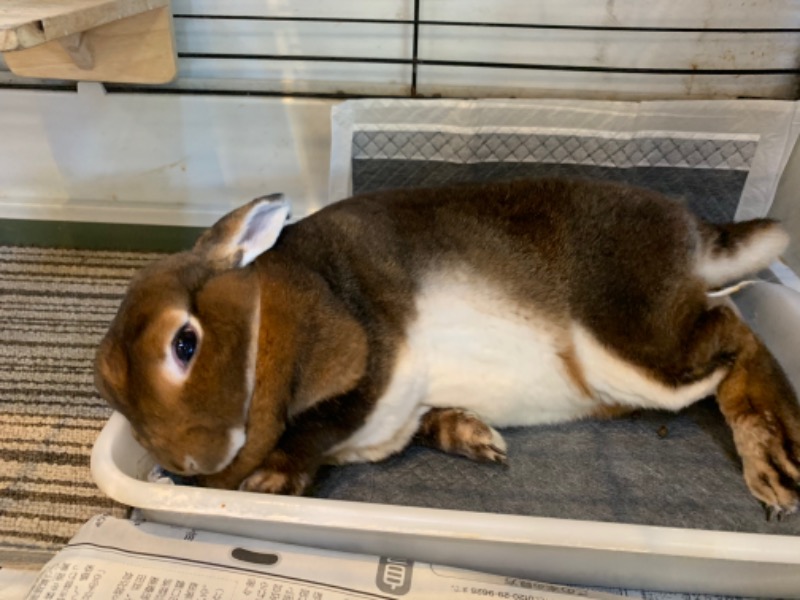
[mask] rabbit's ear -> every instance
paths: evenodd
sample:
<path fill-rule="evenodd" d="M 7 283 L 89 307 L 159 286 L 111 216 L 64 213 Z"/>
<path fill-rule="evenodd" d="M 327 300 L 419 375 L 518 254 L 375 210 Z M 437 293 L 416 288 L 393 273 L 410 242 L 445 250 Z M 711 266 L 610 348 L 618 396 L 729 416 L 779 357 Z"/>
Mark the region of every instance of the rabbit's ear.
<path fill-rule="evenodd" d="M 258 198 L 226 215 L 200 237 L 193 250 L 213 262 L 228 268 L 233 268 L 246 266 L 274 245 L 290 213 L 290 206 L 283 194 L 274 194 Z"/>

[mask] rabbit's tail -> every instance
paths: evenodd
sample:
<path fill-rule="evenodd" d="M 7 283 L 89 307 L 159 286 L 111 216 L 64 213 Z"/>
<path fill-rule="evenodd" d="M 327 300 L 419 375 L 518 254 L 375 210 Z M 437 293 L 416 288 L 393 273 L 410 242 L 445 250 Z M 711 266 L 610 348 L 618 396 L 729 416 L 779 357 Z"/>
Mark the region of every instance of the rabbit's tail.
<path fill-rule="evenodd" d="M 710 288 L 716 288 L 735 281 L 766 267 L 781 255 L 789 244 L 789 237 L 785 230 L 775 221 L 767 219 L 758 219 L 748 221 L 718 225 L 703 222 L 700 229 L 701 236 L 697 264 L 697 272 L 707 283 Z"/>

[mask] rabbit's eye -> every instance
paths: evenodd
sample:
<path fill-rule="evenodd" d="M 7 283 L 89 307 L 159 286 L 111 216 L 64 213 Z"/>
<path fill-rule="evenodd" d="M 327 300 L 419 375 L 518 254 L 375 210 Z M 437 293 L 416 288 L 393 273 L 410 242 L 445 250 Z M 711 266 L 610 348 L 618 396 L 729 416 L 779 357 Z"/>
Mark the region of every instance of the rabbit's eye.
<path fill-rule="evenodd" d="M 198 337 L 196 332 L 191 326 L 187 324 L 180 329 L 173 340 L 172 346 L 176 358 L 184 367 L 188 365 L 196 351 Z"/>

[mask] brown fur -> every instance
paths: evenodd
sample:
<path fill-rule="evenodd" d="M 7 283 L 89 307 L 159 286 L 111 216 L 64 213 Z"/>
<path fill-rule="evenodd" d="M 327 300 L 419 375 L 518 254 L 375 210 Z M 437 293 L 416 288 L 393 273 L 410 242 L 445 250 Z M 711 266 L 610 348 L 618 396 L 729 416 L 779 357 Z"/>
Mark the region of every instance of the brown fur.
<path fill-rule="evenodd" d="M 285 229 L 275 245 L 249 266 L 237 269 L 243 254 L 235 239 L 249 210 L 248 206 L 227 216 L 199 240 L 195 250 L 153 266 L 135 280 L 97 355 L 97 385 L 104 397 L 128 417 L 141 440 L 165 466 L 175 465 L 188 452 L 208 465 L 220 456 L 219 432 L 243 422 L 241 412 L 247 401 L 246 371 L 254 321 L 259 323 L 252 402 L 246 420 L 247 442 L 227 469 L 203 477 L 207 485 L 265 491 L 298 493 L 304 490 L 332 448 L 358 430 L 386 389 L 409 325 L 415 319 L 415 297 L 427 273 L 446 271 L 477 274 L 517 305 L 519 320 L 534 313 L 562 332 L 573 323 L 586 329 L 612 352 L 667 386 L 686 385 L 723 369 L 728 373 L 719 393 L 720 406 L 735 434 L 747 481 L 756 497 L 788 509 L 798 500 L 790 480 L 796 479 L 800 425 L 794 393 L 773 358 L 747 327 L 726 309 L 710 307 L 706 294 L 709 286 L 694 272 L 698 255 L 746 249 L 749 238 L 776 225 L 761 221 L 748 225 L 717 226 L 699 222 L 685 207 L 649 191 L 608 184 L 545 180 L 378 193 L 339 202 Z M 200 316 L 206 333 L 185 389 L 173 390 L 153 376 L 154 365 L 174 332 L 152 325 L 171 307 Z M 488 426 L 471 414 L 457 408 L 428 412 L 417 438 L 426 444 L 478 458 Z M 573 352 L 568 349 L 560 355 L 566 371 L 586 398 L 596 402 L 596 415 L 615 411 L 595 399 Z"/>
<path fill-rule="evenodd" d="M 269 402 L 253 402 L 248 428 L 248 443 L 228 468 L 221 472 L 203 477 L 204 485 L 225 488 L 235 487 L 261 464 L 276 442 L 275 434 L 283 434 L 285 420 L 294 420 L 292 432 L 302 430 L 303 417 L 295 418 L 297 414 L 307 417 L 316 413 L 311 408 L 321 400 L 334 398 L 353 389 L 364 375 L 366 365 L 367 349 L 364 332 L 330 295 L 321 282 L 312 277 L 298 279 L 292 275 L 291 266 L 277 263 L 264 265 L 261 275 L 263 288 L 261 314 L 267 325 L 260 327 L 259 353 L 254 398 L 266 398 Z M 297 451 L 291 454 L 298 464 L 296 471 L 305 469 L 305 452 Z M 279 430 L 271 435 L 264 428 L 280 424 Z M 324 444 L 324 436 L 312 431 L 313 436 Z M 303 446 L 304 435 L 296 435 Z"/>
<path fill-rule="evenodd" d="M 636 410 L 636 409 L 629 406 L 615 405 L 600 405 L 588 416 L 600 420 L 609 420 L 619 418 L 630 414 Z"/>
<path fill-rule="evenodd" d="M 570 347 L 568 349 L 561 352 L 559 356 L 568 375 L 580 392 L 587 398 L 592 399 L 593 395 L 587 383 L 582 369 L 576 357 L 574 348 Z"/>
<path fill-rule="evenodd" d="M 712 255 L 718 257 L 733 255 L 740 250 L 744 242 L 753 236 L 775 227 L 775 221 L 768 219 L 756 219 L 748 221 L 721 224 L 710 226 L 703 224 L 699 228 L 705 245 L 710 249 Z"/>
<path fill-rule="evenodd" d="M 139 438 L 146 447 L 158 456 L 165 467 L 181 471 L 181 462 L 173 450 L 178 449 L 182 456 L 188 447 L 201 465 L 213 462 L 218 448 L 226 446 L 227 429 L 240 423 L 247 393 L 244 387 L 248 345 L 252 330 L 251 314 L 258 296 L 258 280 L 252 272 L 234 270 L 218 273 L 207 269 L 188 254 L 178 254 L 145 270 L 134 283 L 120 310 L 126 317 L 125 321 L 116 318 L 100 347 L 96 364 L 96 380 L 101 393 L 138 428 Z M 173 333 L 163 329 L 163 316 L 168 309 L 188 310 L 191 305 L 193 312 L 203 318 L 206 334 L 204 345 L 225 348 L 224 352 L 199 352 L 188 383 L 183 389 L 175 389 L 153 372 L 162 359 L 167 337 Z M 183 282 L 175 282 L 175 271 L 183 273 Z M 237 340 L 230 345 L 226 340 Z"/>

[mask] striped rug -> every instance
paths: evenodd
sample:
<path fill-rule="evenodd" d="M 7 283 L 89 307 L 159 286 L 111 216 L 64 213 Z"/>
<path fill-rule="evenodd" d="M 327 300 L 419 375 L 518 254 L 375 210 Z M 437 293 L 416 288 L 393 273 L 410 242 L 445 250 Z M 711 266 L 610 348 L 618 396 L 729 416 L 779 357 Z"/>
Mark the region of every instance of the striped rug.
<path fill-rule="evenodd" d="M 106 498 L 93 484 L 88 467 L 92 444 L 111 412 L 94 390 L 92 364 L 94 350 L 114 312 L 132 274 L 157 256 L 152 254 L 9 247 L 0 247 L 0 553 L 7 562 L 19 556 L 43 556 L 62 547 L 84 522 L 99 512 L 124 516 L 127 510 Z"/>

